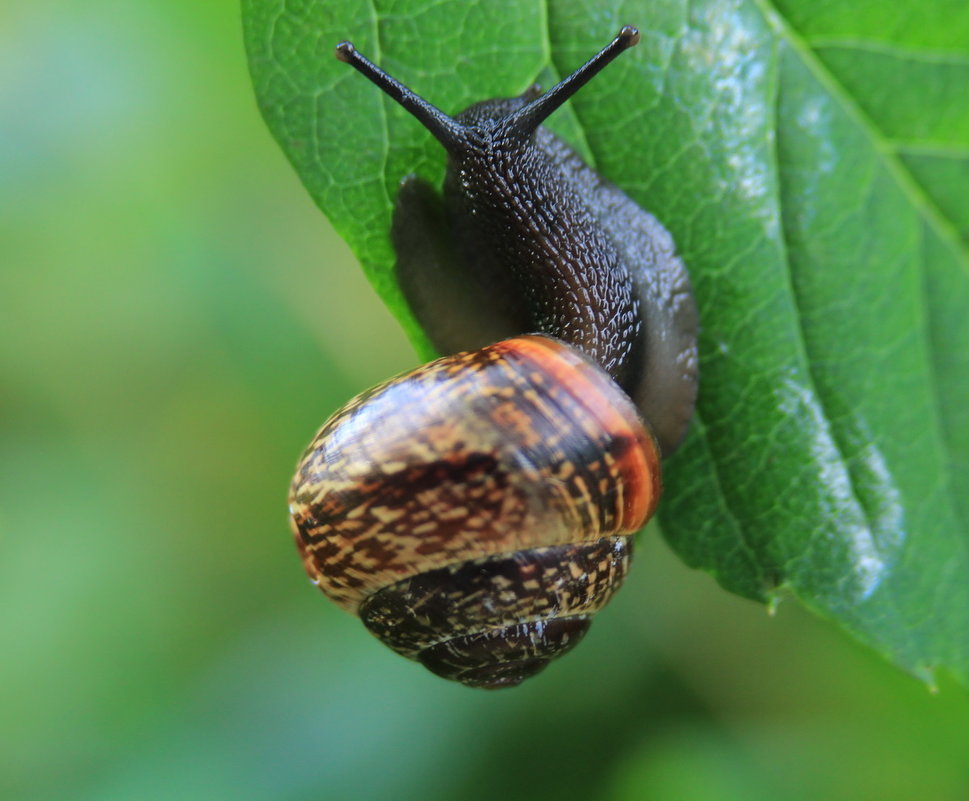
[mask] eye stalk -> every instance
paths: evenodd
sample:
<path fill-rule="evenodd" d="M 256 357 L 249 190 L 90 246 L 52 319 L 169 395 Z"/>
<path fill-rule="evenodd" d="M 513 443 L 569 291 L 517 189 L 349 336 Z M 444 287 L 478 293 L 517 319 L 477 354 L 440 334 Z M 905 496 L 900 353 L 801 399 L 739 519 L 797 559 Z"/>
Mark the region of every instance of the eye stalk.
<path fill-rule="evenodd" d="M 337 59 L 352 66 L 421 122 L 450 153 L 461 152 L 465 149 L 468 135 L 464 126 L 415 93 L 375 65 L 359 52 L 351 42 L 344 41 L 335 46 Z M 640 39 L 639 30 L 627 25 L 622 28 L 614 40 L 580 68 L 545 93 L 538 96 L 506 120 L 506 135 L 524 138 L 533 134 L 546 118 L 554 112 L 623 51 L 637 44 Z"/>
<path fill-rule="evenodd" d="M 456 141 L 461 140 L 463 135 L 463 127 L 445 113 L 425 100 L 382 70 L 357 51 L 352 42 L 344 41 L 336 46 L 336 58 L 352 66 L 421 122 L 446 149 L 450 150 Z"/>

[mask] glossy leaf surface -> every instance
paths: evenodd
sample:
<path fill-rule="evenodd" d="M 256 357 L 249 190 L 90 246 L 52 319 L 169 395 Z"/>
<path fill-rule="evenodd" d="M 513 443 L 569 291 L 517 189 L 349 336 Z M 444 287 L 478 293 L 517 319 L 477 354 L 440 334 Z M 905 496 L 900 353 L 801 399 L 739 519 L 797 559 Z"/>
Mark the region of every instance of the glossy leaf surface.
<path fill-rule="evenodd" d="M 402 320 L 420 350 L 429 352 L 394 283 L 389 228 L 396 186 L 410 172 L 440 183 L 445 153 L 418 124 L 332 55 L 333 44 L 349 37 L 366 55 L 444 110 L 454 113 L 480 98 L 517 94 L 537 78 L 545 86 L 582 63 L 626 22 L 640 26 L 643 41 L 594 81 L 548 123 L 671 230 L 693 278 L 702 320 L 700 401 L 690 437 L 668 466 L 661 520 L 667 539 L 684 560 L 715 575 L 724 588 L 769 602 L 787 590 L 905 668 L 928 679 L 939 666 L 969 681 L 969 417 L 964 410 L 969 394 L 969 206 L 964 189 L 969 171 L 969 13 L 959 2 L 883 4 L 745 1 L 470 4 L 460 2 L 326 3 L 243 0 L 243 13 L 251 71 L 264 117 L 314 199 L 349 243 L 381 295 Z"/>

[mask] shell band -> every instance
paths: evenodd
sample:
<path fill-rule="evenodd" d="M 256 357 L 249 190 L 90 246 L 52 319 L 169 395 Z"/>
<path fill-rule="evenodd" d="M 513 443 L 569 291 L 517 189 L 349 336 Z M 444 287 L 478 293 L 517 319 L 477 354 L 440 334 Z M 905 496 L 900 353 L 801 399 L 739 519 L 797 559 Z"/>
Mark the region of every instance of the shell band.
<path fill-rule="evenodd" d="M 291 521 L 308 573 L 328 596 L 353 612 L 371 594 L 417 574 L 469 560 L 531 548 L 592 541 L 637 530 L 653 511 L 659 494 L 659 452 L 631 402 L 606 373 L 563 343 L 535 335 L 507 340 L 481 350 L 442 358 L 354 399 L 322 428 L 298 467 L 290 495 Z"/>

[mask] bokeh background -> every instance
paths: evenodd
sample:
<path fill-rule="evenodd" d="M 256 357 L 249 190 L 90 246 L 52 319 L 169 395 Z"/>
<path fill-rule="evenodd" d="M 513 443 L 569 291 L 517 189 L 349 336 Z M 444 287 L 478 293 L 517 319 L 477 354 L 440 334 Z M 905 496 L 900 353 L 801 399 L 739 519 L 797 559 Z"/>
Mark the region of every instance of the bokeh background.
<path fill-rule="evenodd" d="M 943 677 L 935 694 L 788 601 L 774 614 L 720 591 L 710 577 L 683 568 L 653 530 L 642 534 L 632 578 L 577 651 L 517 690 L 493 694 L 450 685 L 389 652 L 306 582 L 285 522 L 285 492 L 296 457 L 320 422 L 348 396 L 416 362 L 401 332 L 377 301 L 345 247 L 311 203 L 260 121 L 249 86 L 235 2 L 40 0 L 0 8 L 0 799 L 582 799 L 775 800 L 969 799 L 969 693 Z"/>

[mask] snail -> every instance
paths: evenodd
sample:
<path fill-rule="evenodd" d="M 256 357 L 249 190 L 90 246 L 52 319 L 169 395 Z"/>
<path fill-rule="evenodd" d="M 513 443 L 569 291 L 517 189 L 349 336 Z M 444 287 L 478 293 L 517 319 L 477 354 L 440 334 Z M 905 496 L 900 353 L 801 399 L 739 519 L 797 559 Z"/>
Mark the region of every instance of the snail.
<path fill-rule="evenodd" d="M 692 414 L 697 387 L 696 312 L 687 273 L 663 225 L 595 172 L 541 123 L 621 52 L 640 41 L 637 29 L 627 26 L 597 55 L 546 93 L 533 86 L 520 96 L 483 101 L 451 118 L 379 69 L 346 41 L 336 47 L 336 57 L 354 67 L 419 120 L 445 148 L 449 157 L 442 198 L 418 179 L 403 180 L 390 233 L 397 253 L 397 277 L 411 307 L 439 352 L 452 353 L 358 395 L 327 421 L 301 457 L 290 491 L 290 520 L 308 575 L 334 602 L 359 615 L 367 628 L 394 650 L 442 676 L 477 688 L 515 686 L 573 647 L 627 575 L 634 533 L 652 516 L 661 492 L 661 462 L 680 442 Z"/>

